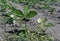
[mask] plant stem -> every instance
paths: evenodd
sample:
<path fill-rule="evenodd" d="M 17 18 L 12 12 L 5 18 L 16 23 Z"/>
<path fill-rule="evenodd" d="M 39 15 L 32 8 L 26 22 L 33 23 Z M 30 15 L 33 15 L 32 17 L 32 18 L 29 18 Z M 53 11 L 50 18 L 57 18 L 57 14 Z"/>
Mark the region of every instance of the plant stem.
<path fill-rule="evenodd" d="M 27 30 L 26 27 L 26 20 L 25 22 L 25 35 Z"/>
<path fill-rule="evenodd" d="M 20 21 L 20 28 L 22 28 L 21 23 L 22 25 L 21 19 Z"/>
<path fill-rule="evenodd" d="M 25 22 L 25 30 L 26 28 L 26 20 Z"/>

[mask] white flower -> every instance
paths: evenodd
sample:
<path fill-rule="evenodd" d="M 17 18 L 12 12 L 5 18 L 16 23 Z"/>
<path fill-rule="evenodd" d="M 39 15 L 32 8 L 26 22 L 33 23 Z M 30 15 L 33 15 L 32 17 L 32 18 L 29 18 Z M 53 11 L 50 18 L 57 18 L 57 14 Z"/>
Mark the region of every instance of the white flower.
<path fill-rule="evenodd" d="M 38 23 L 41 23 L 43 21 L 40 17 L 38 20 L 37 18 Z"/>
<path fill-rule="evenodd" d="M 14 17 L 14 15 L 10 15 L 10 17 Z"/>

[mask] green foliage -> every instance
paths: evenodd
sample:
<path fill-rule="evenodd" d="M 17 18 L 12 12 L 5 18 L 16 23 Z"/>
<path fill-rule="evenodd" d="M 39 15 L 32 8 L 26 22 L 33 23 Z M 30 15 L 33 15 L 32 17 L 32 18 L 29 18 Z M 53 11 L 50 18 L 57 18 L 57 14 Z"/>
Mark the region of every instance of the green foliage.
<path fill-rule="evenodd" d="M 30 29 L 26 29 L 26 23 L 25 23 L 25 33 L 23 31 L 19 33 L 19 35 L 16 34 L 15 35 L 14 34 L 11 36 L 10 37 L 12 37 L 16 39 L 16 38 L 19 38 L 22 39 L 22 41 L 25 41 L 25 39 L 27 39 L 27 41 L 53 41 L 54 40 L 54 38 L 50 36 L 48 36 L 48 34 L 46 33 L 46 28 L 45 29 L 43 29 L 44 27 L 51 27 L 51 26 L 55 26 L 52 23 L 46 23 L 47 20 L 46 19 L 39 19 L 39 25 L 36 31 L 33 30 L 32 32 Z M 6 23 L 12 24 L 11 23 L 13 23 L 13 21 L 14 19 L 13 18 L 15 18 L 15 17 L 12 18 L 12 17 L 10 17 L 11 14 L 15 15 L 16 16 L 23 19 L 22 20 L 26 21 L 29 20 L 31 18 L 37 15 L 37 12 L 36 11 L 30 11 L 30 7 L 29 7 L 30 5 L 35 5 L 35 4 L 38 4 L 41 3 L 42 1 L 44 1 L 44 0 L 27 0 L 28 3 L 28 5 L 25 6 L 24 8 L 24 12 L 22 12 L 22 11 L 15 8 L 8 3 L 7 0 L 5 0 L 5 2 L 4 3 L 6 2 L 6 4 L 4 4 L 5 9 L 2 9 L 6 11 L 3 11 L 7 15 L 5 17 L 6 18 Z M 49 8 L 51 8 L 49 7 L 49 4 L 52 0 L 50 0 L 48 1 L 48 0 L 45 0 L 45 2 L 46 2 L 44 6 L 43 9 L 49 9 L 50 10 L 50 12 L 53 12 L 55 10 L 51 9 L 51 10 Z M 16 2 L 19 2 L 20 1 L 21 2 L 21 1 L 23 2 L 24 0 L 22 1 L 22 0 L 15 0 Z M 11 12 L 7 12 L 8 10 L 13 10 Z M 2 1 L 0 0 L 1 3 Z M 8 13 L 11 13 L 11 14 Z M 6 10 L 6 9 L 8 9 Z M 26 38 L 24 39 L 24 38 Z M 4 1 L 4 0 L 3 0 Z M 26 0 L 25 1 L 26 1 Z M 53 0 L 54 1 L 54 0 Z M 7 12 L 7 13 L 6 13 Z M 23 30 L 23 29 L 22 30 Z"/>
<path fill-rule="evenodd" d="M 12 13 L 17 16 L 21 18 L 24 16 L 22 12 L 22 11 L 19 10 L 13 7 L 12 8 Z"/>
<path fill-rule="evenodd" d="M 26 37 L 25 36 L 25 33 L 21 32 L 20 34 L 19 32 L 19 36 L 22 38 Z"/>
<path fill-rule="evenodd" d="M 0 0 L 0 3 L 6 3 L 6 0 Z"/>
<path fill-rule="evenodd" d="M 41 8 L 45 9 L 49 9 L 50 8 L 48 4 L 45 4 L 44 7 Z"/>
<path fill-rule="evenodd" d="M 51 23 L 47 23 L 47 20 L 46 19 L 42 19 L 44 20 L 40 19 L 39 20 L 42 20 L 40 23 L 38 26 L 38 29 L 36 30 L 32 30 L 32 31 L 29 29 L 25 29 L 25 34 L 23 31 L 18 34 L 20 35 L 16 35 L 15 39 L 19 38 L 24 41 L 26 40 L 27 41 L 54 41 L 54 38 L 52 36 L 48 35 L 46 31 L 47 31 L 48 28 L 45 27 L 48 27 L 55 26 Z M 23 28 L 22 30 L 24 30 Z"/>
<path fill-rule="evenodd" d="M 37 12 L 33 11 L 30 11 L 27 15 L 26 17 L 29 18 L 31 18 L 37 15 Z"/>
<path fill-rule="evenodd" d="M 13 24 L 13 18 L 9 17 L 6 17 L 5 20 L 5 24 L 9 23 L 7 24 Z"/>
<path fill-rule="evenodd" d="M 29 12 L 29 6 L 27 5 L 25 6 L 24 7 L 24 14 L 26 17 Z"/>
<path fill-rule="evenodd" d="M 5 25 L 6 24 L 9 23 L 7 24 L 12 24 L 13 22 L 13 18 L 9 16 L 11 15 L 7 14 L 3 14 L 4 20 Z"/>
<path fill-rule="evenodd" d="M 48 27 L 55 26 L 51 23 L 48 23 L 44 26 Z"/>
<path fill-rule="evenodd" d="M 1 7 L 2 9 L 1 9 L 1 12 L 3 12 L 3 14 L 9 15 L 8 16 L 5 16 L 5 18 L 6 20 L 5 21 L 6 21 L 6 23 L 10 23 L 10 22 L 13 22 L 13 19 L 15 19 L 15 17 L 19 17 L 20 19 L 24 20 L 25 22 L 26 20 L 30 20 L 26 18 L 31 18 L 37 15 L 37 12 L 36 11 L 29 11 L 29 6 L 26 5 L 26 6 L 24 7 L 24 12 L 22 12 L 22 11 L 17 9 L 10 4 L 7 0 L 3 0 L 1 1 L 2 4 L 1 4 Z M 9 16 L 13 14 L 15 16 L 14 18 L 11 18 L 11 16 Z M 6 19 L 6 17 L 8 18 Z M 2 2 L 2 1 L 4 1 Z M 5 2 L 3 3 L 3 2 Z M 8 22 L 9 21 L 9 22 Z"/>
<path fill-rule="evenodd" d="M 25 6 L 24 11 L 24 13 L 21 11 L 13 7 L 12 9 L 12 13 L 18 17 L 22 18 L 22 19 L 26 18 L 24 19 L 31 18 L 37 15 L 37 12 L 35 11 L 29 11 L 29 7 L 27 6 Z"/>

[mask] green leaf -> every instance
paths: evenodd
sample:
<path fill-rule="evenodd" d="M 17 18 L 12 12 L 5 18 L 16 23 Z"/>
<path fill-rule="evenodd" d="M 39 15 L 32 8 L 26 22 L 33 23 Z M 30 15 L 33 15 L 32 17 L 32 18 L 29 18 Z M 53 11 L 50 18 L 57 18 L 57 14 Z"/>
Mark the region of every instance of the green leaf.
<path fill-rule="evenodd" d="M 6 3 L 6 0 L 0 0 L 0 3 Z"/>
<path fill-rule="evenodd" d="M 52 8 L 51 7 L 50 12 L 54 12 L 54 10 L 56 9 Z"/>
<path fill-rule="evenodd" d="M 13 22 L 13 18 L 9 17 L 6 17 L 5 19 L 5 23 L 12 24 Z"/>
<path fill-rule="evenodd" d="M 24 8 L 24 15 L 26 16 L 29 12 L 29 6 L 26 5 Z"/>
<path fill-rule="evenodd" d="M 18 34 L 21 36 L 19 37 L 24 37 L 26 35 L 22 32 Z"/>
<path fill-rule="evenodd" d="M 15 0 L 15 2 L 19 2 L 19 0 Z"/>
<path fill-rule="evenodd" d="M 37 12 L 35 11 L 30 11 L 26 17 L 27 18 L 31 18 L 37 15 Z"/>
<path fill-rule="evenodd" d="M 12 10 L 13 14 L 21 18 L 24 16 L 22 12 L 22 11 L 19 10 L 13 7 Z"/>
<path fill-rule="evenodd" d="M 41 8 L 45 9 L 49 9 L 51 7 L 47 4 L 45 4 L 44 7 Z"/>
<path fill-rule="evenodd" d="M 50 27 L 55 25 L 52 23 L 48 23 L 44 26 L 46 27 Z"/>

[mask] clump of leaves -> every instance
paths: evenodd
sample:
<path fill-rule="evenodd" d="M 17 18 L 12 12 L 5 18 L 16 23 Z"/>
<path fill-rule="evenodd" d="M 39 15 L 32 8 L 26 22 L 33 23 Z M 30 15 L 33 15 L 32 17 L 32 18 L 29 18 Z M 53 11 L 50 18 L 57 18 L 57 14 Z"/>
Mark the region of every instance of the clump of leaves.
<path fill-rule="evenodd" d="M 37 15 L 37 12 L 35 11 L 31 11 L 29 10 L 29 6 L 25 6 L 24 8 L 24 12 L 21 11 L 13 7 L 12 9 L 12 13 L 18 17 L 25 21 L 29 21 L 29 19 Z"/>
<path fill-rule="evenodd" d="M 4 18 L 4 23 L 7 24 L 13 24 L 13 18 L 9 16 L 11 15 L 8 14 L 2 14 L 1 16 L 5 17 Z"/>
<path fill-rule="evenodd" d="M 39 25 L 37 30 L 35 31 L 26 30 L 23 31 L 19 30 L 22 31 L 17 34 L 19 35 L 14 36 L 14 35 L 12 36 L 16 39 L 17 38 L 19 38 L 23 40 L 21 41 L 25 41 L 22 39 L 28 39 L 26 40 L 29 41 L 53 41 L 55 39 L 50 36 L 49 37 L 45 30 L 42 30 L 42 28 L 46 27 L 44 26 L 46 23 L 46 21 L 44 19 L 40 21 L 40 25 Z M 11 8 L 12 10 L 12 14 L 13 14 L 21 19 L 25 21 L 29 21 L 29 19 L 37 15 L 37 12 L 35 11 L 31 11 L 29 10 L 29 6 L 25 6 L 24 12 L 21 11 L 13 7 Z M 48 27 L 52 25 L 51 23 L 47 24 L 50 25 Z M 48 7 L 47 5 L 46 9 Z M 7 16 L 9 17 L 9 15 Z M 11 19 L 9 19 L 9 20 L 10 20 Z M 25 34 L 24 32 L 25 31 Z M 18 37 L 18 36 L 19 36 L 20 37 Z"/>
<path fill-rule="evenodd" d="M 21 32 L 18 33 L 15 38 L 15 39 L 19 38 L 24 41 L 26 40 L 26 41 L 54 41 L 54 38 L 53 37 L 47 34 L 46 30 L 48 29 L 47 27 L 50 27 L 54 25 L 52 23 L 48 23 L 46 24 L 47 20 L 46 19 L 41 19 L 39 18 L 38 20 L 40 20 L 38 21 L 39 22 L 39 25 L 37 30 L 32 30 L 32 31 L 30 29 L 27 29 L 23 31 L 23 29 L 22 30 L 20 30 Z M 40 21 L 40 22 L 39 21 Z"/>

